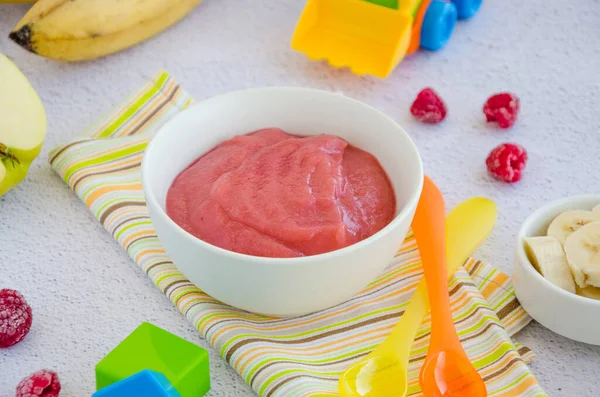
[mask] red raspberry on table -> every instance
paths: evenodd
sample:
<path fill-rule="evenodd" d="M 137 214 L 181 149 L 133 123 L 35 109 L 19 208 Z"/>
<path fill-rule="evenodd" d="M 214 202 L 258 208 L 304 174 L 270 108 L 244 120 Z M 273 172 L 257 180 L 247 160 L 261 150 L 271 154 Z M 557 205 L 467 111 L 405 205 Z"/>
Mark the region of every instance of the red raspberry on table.
<path fill-rule="evenodd" d="M 434 124 L 438 123 L 444 120 L 447 113 L 447 109 L 445 104 L 438 94 L 431 88 L 424 88 L 418 95 L 412 105 L 410 110 L 412 115 L 420 121 L 425 123 Z"/>
<path fill-rule="evenodd" d="M 494 178 L 507 183 L 513 183 L 519 181 L 522 176 L 522 172 L 525 167 L 528 157 L 526 150 L 521 145 L 510 143 L 506 143 L 500 145 L 491 151 L 487 158 L 486 163 L 488 171 Z"/>
<path fill-rule="evenodd" d="M 22 380 L 18 385 L 16 389 L 16 397 L 58 397 L 61 389 L 61 387 L 58 376 L 55 372 L 46 370 L 41 370 Z"/>
<path fill-rule="evenodd" d="M 14 345 L 23 340 L 30 330 L 32 322 L 32 312 L 30 307 L 22 295 L 17 291 L 9 289 L 0 289 L 0 348 L 6 348 Z"/>
<path fill-rule="evenodd" d="M 520 105 L 518 97 L 511 93 L 505 92 L 503 93 L 499 93 L 492 96 L 487 100 L 484 106 L 483 111 L 486 116 L 487 122 L 491 122 L 496 121 L 501 128 L 505 129 L 511 127 L 516 121 Z"/>

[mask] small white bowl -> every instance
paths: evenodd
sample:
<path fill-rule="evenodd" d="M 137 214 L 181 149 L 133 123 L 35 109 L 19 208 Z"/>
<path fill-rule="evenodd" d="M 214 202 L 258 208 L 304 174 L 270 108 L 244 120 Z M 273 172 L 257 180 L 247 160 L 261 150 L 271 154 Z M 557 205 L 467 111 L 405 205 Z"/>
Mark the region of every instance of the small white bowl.
<path fill-rule="evenodd" d="M 211 296 L 230 305 L 256 313 L 277 316 L 293 316 L 306 314 L 330 307 L 345 301 L 364 288 L 380 274 L 393 257 L 406 235 L 411 223 L 421 191 L 424 175 L 420 156 L 413 142 L 400 126 L 381 112 L 363 103 L 339 94 L 305 88 L 259 88 L 228 93 L 195 104 L 162 127 L 147 147 L 142 166 L 142 181 L 150 216 L 165 250 L 174 263 L 189 280 Z M 327 133 L 339 136 L 350 143 L 375 155 L 388 174 L 395 190 L 397 201 L 396 216 L 391 223 L 373 236 L 349 247 L 319 255 L 297 258 L 267 258 L 245 255 L 222 249 L 197 239 L 174 223 L 165 212 L 166 193 L 176 176 L 196 159 L 224 140 L 267 127 L 277 127 L 294 134 L 311 135 Z"/>
<path fill-rule="evenodd" d="M 545 327 L 563 336 L 578 341 L 596 345 L 600 345 L 600 301 L 581 296 L 565 291 L 546 280 L 533 266 L 526 255 L 524 237 L 546 235 L 548 227 L 552 220 L 562 212 L 575 209 L 590 210 L 596 205 L 600 203 L 600 195 L 584 195 L 572 197 L 549 203 L 536 211 L 525 220 L 518 233 L 517 239 L 516 258 L 513 279 L 516 296 L 526 311 L 537 321 Z"/>

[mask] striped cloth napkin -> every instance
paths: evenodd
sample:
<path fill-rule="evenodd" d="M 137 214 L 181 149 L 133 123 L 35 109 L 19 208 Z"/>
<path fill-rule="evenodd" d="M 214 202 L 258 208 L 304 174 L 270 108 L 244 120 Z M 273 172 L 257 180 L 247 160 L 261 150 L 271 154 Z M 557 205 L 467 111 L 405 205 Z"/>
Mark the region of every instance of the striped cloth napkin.
<path fill-rule="evenodd" d="M 251 314 L 225 305 L 207 295 L 190 283 L 165 255 L 148 215 L 140 179 L 140 164 L 148 141 L 163 124 L 194 102 L 187 92 L 165 72 L 160 72 L 126 100 L 82 134 L 51 152 L 50 162 L 55 171 L 80 198 L 104 227 L 202 335 L 261 397 L 336 396 L 338 376 L 351 364 L 368 353 L 385 338 L 405 310 L 421 276 L 419 257 L 414 238 L 409 235 L 384 273 L 361 293 L 344 303 L 324 311 L 294 319 L 274 319 Z M 531 321 L 516 299 L 508 276 L 480 261 L 469 259 L 450 281 L 451 303 L 461 340 L 472 360 L 486 382 L 490 396 L 546 396 L 527 365 L 535 356 L 529 349 L 514 342 L 511 337 Z M 429 317 L 423 321 L 412 349 L 409 371 L 409 396 L 420 396 L 418 374 L 427 351 L 429 335 Z"/>

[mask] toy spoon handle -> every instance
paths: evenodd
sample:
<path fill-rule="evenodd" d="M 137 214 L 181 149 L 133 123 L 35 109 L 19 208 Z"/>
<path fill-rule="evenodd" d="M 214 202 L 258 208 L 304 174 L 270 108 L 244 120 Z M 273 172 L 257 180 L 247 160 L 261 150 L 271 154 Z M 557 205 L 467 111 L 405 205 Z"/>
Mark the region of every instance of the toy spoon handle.
<path fill-rule="evenodd" d="M 378 351 L 394 350 L 402 362 L 407 362 L 410 355 L 410 351 L 412 347 L 412 343 L 407 343 L 407 341 L 412 342 L 415 338 L 423 317 L 429 311 L 429 304 L 427 296 L 426 280 L 422 279 L 411 299 L 410 304 L 393 330 L 382 344 L 378 346 L 374 354 Z"/>
<path fill-rule="evenodd" d="M 421 256 L 428 291 L 431 310 L 431 346 L 439 346 L 459 343 L 456 332 L 451 332 L 454 328 L 450 307 L 450 301 L 448 291 L 448 282 L 446 266 L 445 210 L 443 196 L 432 180 L 426 175 L 422 195 L 423 199 L 419 201 L 415 216 L 416 222 L 412 225 Z"/>
<path fill-rule="evenodd" d="M 467 260 L 469 256 L 475 249 L 487 236 L 494 226 L 496 218 L 496 207 L 492 200 L 480 197 L 474 197 L 461 203 L 454 208 L 446 218 L 446 253 L 447 275 L 451 274 Z M 388 337 L 376 349 L 372 354 L 377 355 L 380 351 L 395 350 L 400 358 L 408 360 L 412 344 L 405 341 L 413 341 L 423 318 L 429 310 L 429 300 L 426 282 L 423 277 L 418 285 L 407 309 Z"/>

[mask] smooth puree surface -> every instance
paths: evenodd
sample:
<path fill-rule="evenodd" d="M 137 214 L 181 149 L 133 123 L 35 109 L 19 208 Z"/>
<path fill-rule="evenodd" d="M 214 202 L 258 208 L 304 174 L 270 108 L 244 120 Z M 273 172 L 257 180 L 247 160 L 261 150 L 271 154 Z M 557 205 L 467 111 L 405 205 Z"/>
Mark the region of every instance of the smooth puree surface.
<path fill-rule="evenodd" d="M 380 230 L 393 219 L 396 209 L 395 194 L 387 175 L 373 155 L 350 145 L 342 139 L 333 135 L 301 136 L 290 135 L 279 129 L 270 128 L 239 136 L 223 142 L 197 160 L 177 176 L 167 194 L 166 205 L 167 214 L 181 227 L 201 240 L 222 248 L 244 254 L 267 257 L 294 257 L 314 255 L 339 249 L 363 240 Z"/>

